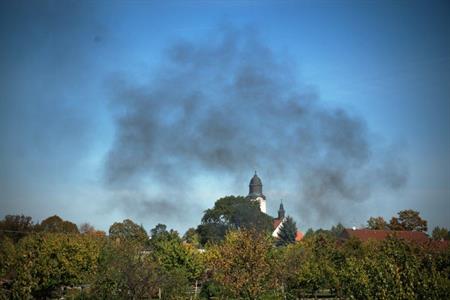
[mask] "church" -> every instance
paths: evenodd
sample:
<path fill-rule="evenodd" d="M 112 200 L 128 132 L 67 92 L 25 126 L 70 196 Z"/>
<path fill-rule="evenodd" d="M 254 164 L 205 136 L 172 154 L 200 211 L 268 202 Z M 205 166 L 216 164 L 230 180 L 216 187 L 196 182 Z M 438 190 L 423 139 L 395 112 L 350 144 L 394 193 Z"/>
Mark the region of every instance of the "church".
<path fill-rule="evenodd" d="M 249 193 L 247 197 L 250 201 L 254 201 L 259 203 L 260 208 L 261 212 L 267 214 L 266 196 L 263 193 L 263 187 L 262 182 L 255 171 L 254 175 L 251 179 L 249 185 Z M 272 236 L 278 239 L 278 234 L 286 218 L 285 213 L 284 207 L 282 201 L 280 201 L 280 205 L 277 218 L 273 219 L 273 230 Z M 296 241 L 300 241 L 303 237 L 303 233 L 301 231 L 297 231 L 296 236 Z"/>

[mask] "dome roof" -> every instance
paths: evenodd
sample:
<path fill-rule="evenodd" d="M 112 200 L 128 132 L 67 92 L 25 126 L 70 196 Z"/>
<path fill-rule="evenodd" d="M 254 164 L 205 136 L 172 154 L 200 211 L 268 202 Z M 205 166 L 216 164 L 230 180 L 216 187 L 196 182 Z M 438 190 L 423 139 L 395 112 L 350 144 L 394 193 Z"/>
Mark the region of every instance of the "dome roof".
<path fill-rule="evenodd" d="M 261 197 L 265 199 L 265 197 L 262 192 L 262 188 L 263 186 L 261 180 L 257 175 L 255 171 L 255 174 L 250 181 L 249 188 L 249 193 L 248 197 L 254 199 L 258 198 L 256 197 Z"/>
<path fill-rule="evenodd" d="M 250 186 L 262 186 L 262 184 L 261 180 L 257 175 L 255 171 L 255 174 L 250 181 Z"/>

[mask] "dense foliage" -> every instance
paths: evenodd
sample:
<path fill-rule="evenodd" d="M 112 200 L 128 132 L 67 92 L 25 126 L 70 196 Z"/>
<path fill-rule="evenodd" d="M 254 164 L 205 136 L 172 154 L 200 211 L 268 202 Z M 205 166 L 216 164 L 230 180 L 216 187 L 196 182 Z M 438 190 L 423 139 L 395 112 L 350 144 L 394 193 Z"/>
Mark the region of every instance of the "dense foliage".
<path fill-rule="evenodd" d="M 377 230 L 384 230 L 389 229 L 387 222 L 385 221 L 383 217 L 379 216 L 380 217 L 371 217 L 367 222 L 367 227 L 368 229 Z"/>
<path fill-rule="evenodd" d="M 134 241 L 138 242 L 143 243 L 148 240 L 148 235 L 143 227 L 136 224 L 132 221 L 127 219 L 122 222 L 117 222 L 110 226 L 109 231 L 109 237 L 112 239 L 126 241 Z"/>
<path fill-rule="evenodd" d="M 276 287 L 276 277 L 273 276 L 273 269 L 272 264 L 276 262 L 271 259 L 272 242 L 268 236 L 253 229 L 249 230 L 229 231 L 224 242 L 209 249 L 208 257 L 207 261 L 211 271 L 211 280 L 216 283 L 221 287 L 222 294 L 229 295 L 235 298 L 239 298 L 254 299 L 266 292 Z"/>
<path fill-rule="evenodd" d="M 54 215 L 42 221 L 40 225 L 36 225 L 38 231 L 50 232 L 57 233 L 80 233 L 76 224 L 69 221 L 64 220 L 58 216 Z"/>
<path fill-rule="evenodd" d="M 449 233 L 447 229 L 438 228 L 432 236 L 436 239 L 421 243 L 414 243 L 391 237 L 381 241 L 362 242 L 353 238 L 345 240 L 339 239 L 343 227 L 340 223 L 329 230 L 309 230 L 301 242 L 281 244 L 266 231 L 250 226 L 227 226 L 224 238 L 214 243 L 210 240 L 205 249 L 199 249 L 199 233 L 191 227 L 182 238 L 176 231 L 170 230 L 163 224 L 156 225 L 148 235 L 143 227 L 130 220 L 112 224 L 109 237 L 86 224 L 75 231 L 56 226 L 59 230 L 43 230 L 39 223 L 34 225 L 29 217 L 19 216 L 9 216 L 0 222 L 7 234 L 2 234 L 0 246 L 0 299 L 62 298 L 107 299 L 289 299 L 322 297 L 349 299 L 450 299 L 450 252 L 447 241 L 441 241 Z M 60 218 L 52 218 L 52 223 L 61 224 Z"/>
<path fill-rule="evenodd" d="M 438 226 L 434 228 L 432 232 L 432 238 L 435 240 L 450 240 L 450 231 L 445 228 L 442 228 Z"/>
<path fill-rule="evenodd" d="M 40 297 L 44 297 L 50 294 L 56 287 L 80 285 L 91 282 L 93 274 L 97 273 L 97 264 L 101 246 L 101 242 L 88 236 L 76 234 L 50 233 L 37 233 L 21 239 L 14 249 L 13 260 L 9 264 L 10 269 L 6 272 L 12 279 L 12 297 L 18 299 L 25 299 L 31 296 Z"/>
<path fill-rule="evenodd" d="M 421 231 L 426 232 L 428 228 L 427 225 L 427 221 L 421 218 L 418 211 L 410 210 L 403 210 L 398 213 L 398 217 L 392 217 L 389 226 L 390 230 L 398 230 L 417 231 Z"/>
<path fill-rule="evenodd" d="M 32 217 L 21 215 L 6 215 L 4 220 L 0 221 L 0 238 L 8 237 L 16 242 L 29 233 L 35 230 L 35 227 L 32 221 Z"/>
<path fill-rule="evenodd" d="M 199 233 L 201 245 L 204 245 L 208 242 L 218 242 L 223 240 L 227 231 L 233 229 L 247 228 L 248 229 L 253 228 L 259 231 L 268 232 L 272 230 L 272 218 L 260 211 L 259 204 L 258 202 L 250 201 L 244 197 L 240 196 L 228 196 L 218 199 L 215 203 L 214 207 L 206 210 L 202 219 L 202 224 L 198 225 L 197 232 Z"/>

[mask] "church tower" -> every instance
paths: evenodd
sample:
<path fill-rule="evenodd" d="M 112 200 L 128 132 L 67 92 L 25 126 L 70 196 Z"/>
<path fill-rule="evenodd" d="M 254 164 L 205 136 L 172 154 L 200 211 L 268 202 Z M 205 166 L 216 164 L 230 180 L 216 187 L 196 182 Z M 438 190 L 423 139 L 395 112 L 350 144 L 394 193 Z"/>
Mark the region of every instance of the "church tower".
<path fill-rule="evenodd" d="M 249 185 L 249 193 L 247 197 L 249 199 L 252 201 L 256 201 L 259 202 L 261 212 L 266 213 L 266 197 L 263 195 L 262 190 L 262 184 L 261 179 L 257 176 L 256 172 L 256 170 L 254 175 L 251 179 Z"/>

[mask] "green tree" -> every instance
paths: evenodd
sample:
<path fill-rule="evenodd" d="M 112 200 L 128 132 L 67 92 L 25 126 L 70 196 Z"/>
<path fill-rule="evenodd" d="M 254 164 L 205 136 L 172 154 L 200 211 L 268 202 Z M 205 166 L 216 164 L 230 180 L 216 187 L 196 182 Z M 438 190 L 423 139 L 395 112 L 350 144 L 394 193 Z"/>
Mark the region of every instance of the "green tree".
<path fill-rule="evenodd" d="M 223 224 L 217 223 L 207 223 L 203 224 L 199 224 L 196 230 L 198 232 L 200 240 L 200 245 L 205 245 L 209 242 L 210 243 L 217 243 L 221 241 L 222 241 L 225 236 L 228 229 L 228 226 Z"/>
<path fill-rule="evenodd" d="M 41 222 L 41 224 L 36 226 L 39 230 L 40 231 L 56 233 L 79 233 L 79 231 L 76 224 L 72 223 L 73 222 L 63 220 L 63 219 L 56 215 L 49 217 Z"/>
<path fill-rule="evenodd" d="M 291 245 L 287 247 L 284 262 L 284 267 L 283 280 L 286 292 L 289 298 L 296 298 L 315 297 L 319 290 L 337 290 L 337 275 L 336 258 L 338 254 L 336 240 L 328 231 L 320 233 L 316 233 L 307 239 Z"/>
<path fill-rule="evenodd" d="M 313 236 L 314 234 L 314 230 L 311 228 L 309 228 L 304 235 L 303 239 L 307 239 Z"/>
<path fill-rule="evenodd" d="M 34 231 L 34 225 L 30 216 L 18 215 L 6 215 L 3 220 L 0 221 L 0 241 L 4 237 L 9 237 L 15 243 L 23 237 L 30 233 Z"/>
<path fill-rule="evenodd" d="M 168 234 L 167 227 L 165 224 L 158 223 L 154 228 L 150 230 L 150 234 L 152 238 L 160 238 Z"/>
<path fill-rule="evenodd" d="M 295 243 L 295 241 L 297 230 L 296 224 L 292 218 L 293 217 L 287 216 L 283 223 L 282 224 L 279 232 L 278 235 L 277 245 L 280 246 L 285 246 L 289 244 Z"/>
<path fill-rule="evenodd" d="M 320 236 L 329 238 L 334 237 L 330 230 L 327 230 L 325 229 L 320 228 L 316 230 L 315 233 L 316 236 Z"/>
<path fill-rule="evenodd" d="M 399 231 L 406 230 L 404 226 L 400 223 L 399 219 L 395 217 L 392 217 L 388 226 L 388 227 L 390 230 Z"/>
<path fill-rule="evenodd" d="M 341 237 L 342 233 L 344 232 L 345 228 L 341 223 L 339 223 L 336 225 L 331 227 L 330 231 L 331 235 L 332 235 L 337 238 Z"/>
<path fill-rule="evenodd" d="M 388 225 L 386 221 L 385 221 L 383 217 L 379 216 L 380 217 L 370 217 L 368 221 L 367 222 L 367 228 L 373 230 L 384 230 L 388 229 Z"/>
<path fill-rule="evenodd" d="M 170 241 L 175 240 L 173 241 L 181 242 L 180 236 L 179 235 L 177 231 L 172 229 L 168 231 L 166 225 L 164 224 L 158 223 L 154 228 L 150 230 L 151 238 L 148 244 L 149 244 L 151 248 L 154 248 L 154 246 L 161 242 L 166 241 Z"/>
<path fill-rule="evenodd" d="M 15 253 L 16 251 L 15 246 L 12 239 L 6 236 L 1 240 L 0 245 L 0 278 L 6 278 L 11 276 L 9 276 L 13 271 L 13 267 L 16 257 Z"/>
<path fill-rule="evenodd" d="M 408 210 L 403 210 L 398 213 L 398 218 L 394 217 L 391 220 L 389 227 L 393 230 L 419 231 L 426 232 L 427 230 L 427 221 L 422 219 L 419 215 L 419 212 L 410 209 Z"/>
<path fill-rule="evenodd" d="M 200 237 L 198 233 L 195 229 L 196 228 L 189 228 L 185 233 L 183 236 L 183 241 L 186 243 L 190 244 L 196 248 L 199 248 L 200 246 Z"/>
<path fill-rule="evenodd" d="M 110 226 L 109 231 L 109 237 L 114 240 L 121 240 L 134 241 L 143 244 L 148 241 L 148 236 L 144 228 L 138 225 L 129 219 L 126 219 L 122 222 L 117 222 Z"/>
<path fill-rule="evenodd" d="M 94 280 L 92 290 L 93 298 L 104 299 L 151 299 L 157 297 L 159 289 L 162 285 L 161 271 L 157 263 L 152 258 L 152 257 L 144 252 L 144 246 L 129 239 L 125 239 L 118 242 L 109 239 L 100 252 L 98 270 L 97 275 Z"/>
<path fill-rule="evenodd" d="M 449 240 L 450 238 L 450 232 L 445 228 L 441 228 L 437 226 L 437 227 L 434 228 L 432 232 L 432 238 L 435 240 Z"/>
<path fill-rule="evenodd" d="M 97 269 L 97 262 L 101 245 L 101 241 L 95 238 L 85 235 L 61 233 L 41 233 L 27 236 L 20 241 L 17 246 L 17 254 L 14 266 L 15 274 L 13 278 L 12 293 L 13 298 L 22 299 L 26 299 L 31 297 L 44 298 L 49 296 L 51 292 L 62 286 L 68 285 L 71 286 L 84 284 L 90 282 Z"/>
<path fill-rule="evenodd" d="M 207 241 L 218 241 L 223 239 L 225 234 L 228 229 L 248 228 L 255 228 L 261 231 L 272 231 L 272 218 L 269 216 L 261 212 L 258 203 L 247 199 L 241 196 L 228 196 L 218 199 L 215 203 L 213 208 L 206 210 L 202 219 L 202 225 L 208 225 L 206 226 L 198 226 L 197 231 L 203 244 Z"/>
<path fill-rule="evenodd" d="M 447 299 L 450 295 L 450 289 L 448 273 L 439 268 L 436 259 L 426 247 L 392 237 L 380 242 L 366 244 L 365 252 L 363 256 L 358 257 L 347 255 L 344 265 L 340 268 L 339 277 L 343 298 L 358 299 Z"/>
<path fill-rule="evenodd" d="M 203 272 L 203 264 L 201 256 L 196 247 L 190 244 L 184 243 L 179 236 L 177 231 L 171 230 L 167 232 L 166 225 L 162 224 L 158 224 L 155 228 L 151 230 L 152 237 L 149 243 L 151 254 L 155 261 L 157 261 L 166 273 L 176 274 L 177 279 L 178 278 L 183 275 L 192 285 L 197 280 L 199 280 L 201 275 Z"/>

